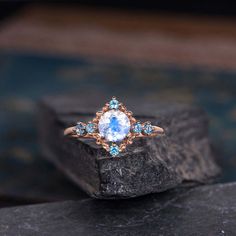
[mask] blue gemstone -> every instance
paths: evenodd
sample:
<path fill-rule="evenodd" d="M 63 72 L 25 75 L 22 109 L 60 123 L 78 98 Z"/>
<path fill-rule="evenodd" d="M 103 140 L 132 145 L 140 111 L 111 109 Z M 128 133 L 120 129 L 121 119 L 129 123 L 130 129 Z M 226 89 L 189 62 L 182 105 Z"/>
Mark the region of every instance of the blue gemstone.
<path fill-rule="evenodd" d="M 148 135 L 149 135 L 153 132 L 153 128 L 151 124 L 150 123 L 146 123 L 144 126 L 144 133 Z"/>
<path fill-rule="evenodd" d="M 111 145 L 110 148 L 110 154 L 113 156 L 117 156 L 119 153 L 119 147 L 116 145 Z"/>
<path fill-rule="evenodd" d="M 76 132 L 78 135 L 82 135 L 85 134 L 85 125 L 80 122 L 78 123 L 77 124 L 75 128 Z"/>
<path fill-rule="evenodd" d="M 112 99 L 109 103 L 109 108 L 112 109 L 118 109 L 119 107 L 119 103 L 116 99 Z"/>
<path fill-rule="evenodd" d="M 107 141 L 114 142 L 120 141 L 124 139 L 126 137 L 130 130 L 130 123 L 129 119 L 126 114 L 118 110 L 108 110 L 110 111 L 104 113 L 101 117 L 98 124 L 98 129 L 101 136 L 102 137 L 104 137 Z"/>
<path fill-rule="evenodd" d="M 120 132 L 121 129 L 120 126 L 118 119 L 116 116 L 112 116 L 114 117 L 111 117 L 110 121 L 110 125 L 109 125 L 112 132 Z"/>
<path fill-rule="evenodd" d="M 142 131 L 142 126 L 140 122 L 138 122 L 134 124 L 133 127 L 133 132 L 136 133 L 141 133 Z"/>
<path fill-rule="evenodd" d="M 86 125 L 86 129 L 87 133 L 92 134 L 90 133 L 94 133 L 96 127 L 95 124 L 91 123 L 89 123 Z"/>

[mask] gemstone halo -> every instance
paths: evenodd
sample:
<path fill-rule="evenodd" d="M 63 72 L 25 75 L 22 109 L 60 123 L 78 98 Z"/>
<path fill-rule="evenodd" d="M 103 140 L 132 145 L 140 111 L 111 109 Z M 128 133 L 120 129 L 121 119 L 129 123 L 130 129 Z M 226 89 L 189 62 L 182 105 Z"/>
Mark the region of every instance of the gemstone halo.
<path fill-rule="evenodd" d="M 101 111 L 96 112 L 96 117 L 90 121 L 86 123 L 78 122 L 76 126 L 70 127 L 64 130 L 64 135 L 67 135 L 78 138 L 91 138 L 96 139 L 96 143 L 104 148 L 113 157 L 118 156 L 120 152 L 124 151 L 128 145 L 132 144 L 134 138 L 152 137 L 164 134 L 164 130 L 160 127 L 154 126 L 148 121 L 142 123 L 134 118 L 131 111 L 127 110 L 127 108 L 114 97 L 109 102 L 105 104 Z"/>

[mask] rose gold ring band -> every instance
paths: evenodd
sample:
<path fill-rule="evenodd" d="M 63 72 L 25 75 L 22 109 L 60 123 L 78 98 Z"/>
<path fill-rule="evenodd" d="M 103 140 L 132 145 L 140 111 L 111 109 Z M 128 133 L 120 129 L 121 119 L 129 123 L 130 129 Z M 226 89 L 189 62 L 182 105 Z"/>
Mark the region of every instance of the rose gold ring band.
<path fill-rule="evenodd" d="M 71 126 L 73 127 L 69 127 L 64 130 L 64 135 L 76 138 L 95 138 L 99 135 L 101 135 L 98 133 L 93 133 L 91 134 L 87 133 L 84 135 L 79 135 L 76 131 L 76 126 Z M 163 135 L 165 130 L 160 127 L 156 126 L 152 126 L 153 130 L 153 133 L 149 135 L 141 134 L 143 133 L 137 134 L 135 134 L 137 138 L 138 137 L 154 137 L 156 136 Z M 86 124 L 81 122 L 79 122 L 85 125 L 86 127 Z"/>
<path fill-rule="evenodd" d="M 148 121 L 142 123 L 134 118 L 132 112 L 128 110 L 121 102 L 120 104 L 114 96 L 109 103 L 106 103 L 102 110 L 97 112 L 95 118 L 87 123 L 78 122 L 76 126 L 69 127 L 64 130 L 64 135 L 76 138 L 91 138 L 95 139 L 97 144 L 100 145 L 113 156 L 117 156 L 121 152 L 125 150 L 128 145 L 132 144 L 135 138 L 152 137 L 164 135 L 164 129 L 160 127 L 153 125 Z"/>

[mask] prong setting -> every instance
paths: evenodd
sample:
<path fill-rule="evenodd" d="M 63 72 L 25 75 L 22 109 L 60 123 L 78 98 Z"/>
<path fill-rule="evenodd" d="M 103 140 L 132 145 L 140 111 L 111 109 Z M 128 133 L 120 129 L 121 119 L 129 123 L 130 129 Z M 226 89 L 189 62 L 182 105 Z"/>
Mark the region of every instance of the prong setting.
<path fill-rule="evenodd" d="M 101 111 L 96 112 L 96 117 L 91 121 L 86 124 L 82 122 L 78 122 L 76 126 L 67 128 L 64 132 L 65 135 L 69 135 L 73 137 L 82 138 L 92 138 L 96 139 L 96 144 L 101 146 L 113 157 L 118 156 L 120 152 L 124 151 L 128 145 L 132 144 L 135 138 L 149 137 L 153 137 L 164 133 L 163 129 L 157 126 L 153 126 L 149 121 L 142 123 L 138 121 L 133 117 L 133 113 L 127 109 L 124 105 L 117 100 L 116 97 L 112 97 L 111 101 L 104 106 Z M 112 132 L 120 132 L 120 129 L 124 129 L 124 135 L 117 136 L 117 141 L 114 142 L 116 139 L 105 137 L 99 128 L 99 123 L 101 119 L 106 113 L 106 116 L 111 115 L 112 119 L 114 114 L 115 120 L 110 122 L 115 122 L 114 124 L 111 124 Z M 120 120 L 119 116 L 124 117 Z M 120 123 L 117 127 L 116 122 Z"/>

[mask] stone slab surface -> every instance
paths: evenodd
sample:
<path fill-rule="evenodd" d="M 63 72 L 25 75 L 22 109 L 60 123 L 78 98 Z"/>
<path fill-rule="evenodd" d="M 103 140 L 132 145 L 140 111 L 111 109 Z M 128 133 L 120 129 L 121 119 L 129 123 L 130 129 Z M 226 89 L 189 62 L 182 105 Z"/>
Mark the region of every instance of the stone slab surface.
<path fill-rule="evenodd" d="M 0 235 L 11 236 L 50 236 L 54 235 L 61 236 L 111 236 L 153 236 L 159 235 L 170 236 L 207 236 L 236 235 L 236 183 L 230 183 L 228 184 L 220 184 L 209 186 L 202 186 L 186 190 L 184 189 L 171 190 L 164 193 L 154 194 L 134 199 L 119 200 L 115 201 L 90 199 L 77 201 L 71 201 L 27 206 L 23 207 L 6 208 L 0 210 Z"/>

